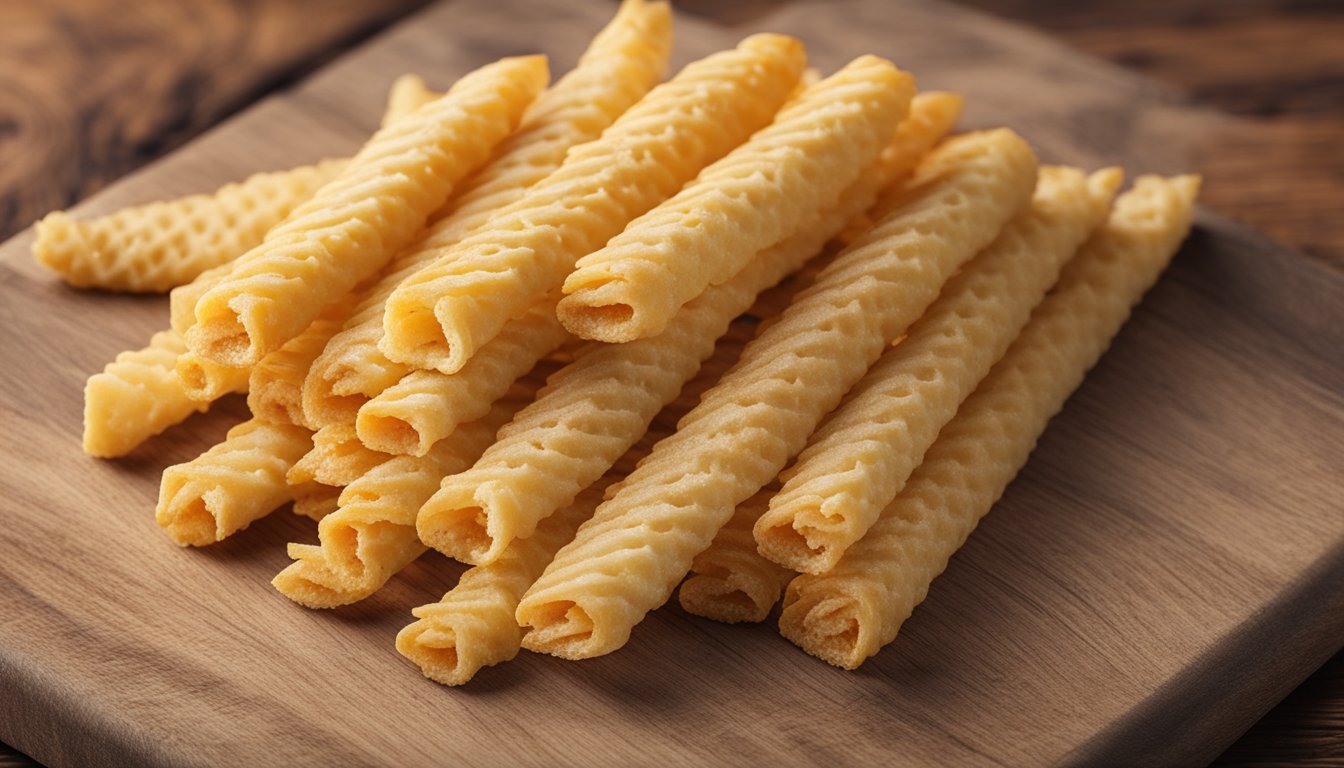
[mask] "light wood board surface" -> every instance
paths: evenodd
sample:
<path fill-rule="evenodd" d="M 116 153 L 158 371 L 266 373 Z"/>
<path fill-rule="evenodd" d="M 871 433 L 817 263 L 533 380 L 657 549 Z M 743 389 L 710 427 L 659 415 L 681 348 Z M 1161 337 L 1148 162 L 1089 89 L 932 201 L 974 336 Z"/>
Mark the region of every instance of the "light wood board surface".
<path fill-rule="evenodd" d="M 601 659 L 572 664 L 525 654 L 456 691 L 427 682 L 391 648 L 412 607 L 437 598 L 461 569 L 434 556 L 424 556 L 371 600 L 338 612 L 310 613 L 276 594 L 267 582 L 286 562 L 283 542 L 314 540 L 312 524 L 281 512 L 212 550 L 178 550 L 158 531 L 151 516 L 160 470 L 215 443 L 245 409 L 232 401 L 116 463 L 92 461 L 78 451 L 82 381 L 120 350 L 138 346 L 165 321 L 164 300 L 76 293 L 31 263 L 26 232 L 0 249 L 0 619 L 0 737 L 48 764 L 287 764 L 847 762 L 1009 764 L 1056 762 L 1192 762 L 1210 758 L 1335 650 L 1344 638 L 1344 534 L 1344 288 L 1339 277 L 1207 213 L 1189 244 L 1045 437 L 1025 472 L 958 555 L 894 643 L 855 674 L 829 668 L 777 637 L 770 626 L 725 628 L 665 607 L 640 626 L 628 648 Z M 803 37 L 817 66 L 830 70 L 863 51 L 887 55 L 915 73 L 924 87 L 954 88 L 968 94 L 967 128 L 1007 122 L 1030 138 L 1046 159 L 1160 171 L 1198 170 L 1200 153 L 1219 150 L 1220 117 L 1186 109 L 1153 86 L 1007 24 L 935 2 L 794 2 L 735 28 L 679 17 L 677 63 L 729 45 L 751 30 L 785 31 Z M 281 96 L 267 100 L 165 160 L 99 194 L 78 209 L 86 214 L 217 186 L 248 173 L 351 151 L 375 124 L 387 82 L 403 71 L 418 71 L 438 86 L 498 55 L 543 50 L 562 72 L 613 8 L 605 3 L 462 0 L 435 6 Z"/>

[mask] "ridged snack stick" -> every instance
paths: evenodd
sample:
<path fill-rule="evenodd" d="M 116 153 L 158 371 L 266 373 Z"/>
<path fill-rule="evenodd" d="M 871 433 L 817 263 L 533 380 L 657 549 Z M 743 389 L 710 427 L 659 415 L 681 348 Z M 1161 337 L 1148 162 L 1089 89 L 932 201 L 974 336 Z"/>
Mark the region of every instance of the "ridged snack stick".
<path fill-rule="evenodd" d="M 203 403 L 210 403 L 228 394 L 247 391 L 251 375 L 251 366 L 237 367 L 220 364 L 197 355 L 189 349 L 178 355 L 175 364 L 175 372 L 184 389 L 189 397 Z"/>
<path fill-rule="evenodd" d="M 513 383 L 533 369 L 544 356 L 562 345 L 568 336 L 554 315 L 555 301 L 551 300 L 535 307 L 521 318 L 513 321 L 461 370 L 452 375 L 430 370 L 415 370 L 360 408 L 355 424 L 360 439 L 371 448 L 395 454 L 423 455 L 437 442 L 449 436 L 458 425 L 484 416 L 494 401 L 505 394 Z"/>
<path fill-rule="evenodd" d="M 400 456 L 390 458 L 348 484 L 340 496 L 338 507 L 319 523 L 319 545 L 289 544 L 289 554 L 295 561 L 274 577 L 272 584 L 287 597 L 310 608 L 329 608 L 356 602 L 374 593 L 390 578 L 425 551 L 415 532 L 415 511 L 436 488 L 441 477 L 469 465 L 493 441 L 496 429 L 510 417 L 520 403 L 509 399 L 498 402 L 485 417 L 462 427 L 422 457 Z"/>
<path fill-rule="evenodd" d="M 199 298 L 195 307 L 196 323 L 186 334 L 189 348 L 204 359 L 238 367 L 253 364 L 307 327 L 323 309 L 380 269 L 421 231 L 428 215 L 446 201 L 455 184 L 488 159 L 491 149 L 516 128 L 524 109 L 546 85 L 547 74 L 544 56 L 507 58 L 462 77 L 445 96 L 376 132 L 339 175 L 268 234 L 261 244 L 239 258 L 228 275 Z"/>
<path fill-rule="evenodd" d="M 1133 190 L 1120 197 L 1110 218 L 1065 268 L 1057 286 L 1037 308 L 1018 339 L 943 430 L 899 496 L 884 509 L 878 522 L 827 574 L 799 576 L 788 586 L 780 631 L 810 653 L 834 665 L 854 669 L 893 639 L 933 581 L 1026 461 L 1043 429 L 1099 358 L 1145 291 L 1155 282 L 1188 231 L 1199 184 L 1197 177 L 1140 177 Z"/>
<path fill-rule="evenodd" d="M 263 420 L 278 423 L 292 423 L 312 429 L 317 428 L 307 420 L 302 407 L 302 387 L 311 366 L 329 340 L 341 327 L 350 314 L 350 308 L 340 301 L 329 307 L 303 332 L 261 359 L 249 372 L 247 404 L 254 416 Z"/>
<path fill-rule="evenodd" d="M 725 623 L 760 622 L 766 619 L 795 573 L 763 557 L 757 551 L 752 528 L 767 508 L 770 497 L 778 488 L 772 485 L 767 487 L 737 507 L 730 519 L 719 531 L 708 548 L 694 558 L 690 574 L 678 589 L 678 600 L 683 609 L 689 613 Z"/>
<path fill-rule="evenodd" d="M 291 493 L 293 500 L 292 510 L 294 514 L 308 518 L 318 522 L 337 509 L 339 497 L 342 491 L 342 487 L 325 485 L 317 482 L 311 482 L 298 486 L 291 486 Z"/>
<path fill-rule="evenodd" d="M 671 16 L 667 3 L 625 0 L 610 23 L 594 38 L 574 69 L 536 99 L 525 113 L 518 130 L 498 148 L 490 163 L 463 184 L 462 190 L 450 200 L 443 215 L 417 243 L 401 254 L 378 283 L 362 296 L 356 312 L 329 344 L 315 363 L 304 385 L 304 411 L 313 425 L 353 421 L 358 408 L 409 373 L 412 367 L 389 360 L 377 347 L 383 333 L 383 308 L 388 295 L 406 278 L 488 220 L 493 214 L 517 200 L 533 185 L 559 167 L 570 147 L 592 140 L 657 83 L 665 69 L 672 43 Z"/>
<path fill-rule="evenodd" d="M 411 612 L 418 620 L 399 631 L 396 641 L 397 650 L 420 667 L 426 677 L 446 685 L 460 685 L 469 681 L 481 668 L 514 659 L 521 646 L 523 631 L 513 616 L 520 598 L 542 572 L 560 547 L 572 539 L 579 525 L 590 516 L 603 497 L 601 484 L 588 488 L 572 505 L 546 518 L 530 537 L 513 541 L 497 559 L 489 565 L 473 567 L 464 573 L 455 587 L 444 595 L 439 602 L 418 607 Z"/>
<path fill-rule="evenodd" d="M 840 196 L 879 155 L 906 114 L 914 91 L 914 79 L 879 57 L 862 56 L 832 76 L 808 88 L 785 105 L 771 123 L 720 160 L 707 167 L 675 195 L 638 218 L 596 252 L 583 256 L 563 284 L 566 295 L 557 309 L 562 323 L 577 336 L 609 342 L 625 342 L 660 334 L 682 306 L 709 287 L 723 283 L 741 270 L 758 252 L 786 238 L 810 212 L 835 206 Z"/>
<path fill-rule="evenodd" d="M 293 499 L 291 487 L 286 483 L 285 476 L 291 466 L 311 448 L 310 432 L 302 427 L 265 423 L 254 419 L 235 426 L 227 434 L 225 440 L 189 462 L 168 467 L 163 472 L 155 520 L 175 542 L 183 546 L 202 546 L 221 541 Z"/>
<path fill-rule="evenodd" d="M 1035 183 L 1036 159 L 1027 144 L 1011 131 L 1002 129 L 953 138 L 932 151 L 872 229 L 841 253 L 810 288 L 797 297 L 775 324 L 746 346 L 738 362 L 679 424 L 677 433 L 661 441 L 557 557 L 519 605 L 518 620 L 530 629 L 523 646 L 568 658 L 586 658 L 621 648 L 644 614 L 664 603 L 737 506 L 774 479 L 823 418 L 887 347 L 923 313 L 952 273 L 995 238 L 1004 224 L 1028 204 Z"/>
<path fill-rule="evenodd" d="M 754 528 L 761 554 L 796 571 L 819 574 L 832 568 L 848 546 L 860 539 L 900 489 L 939 432 L 1015 338 L 1037 304 L 1057 280 L 1061 268 L 1093 230 L 1104 222 L 1123 174 L 1116 168 L 1100 171 L 1089 177 L 1075 168 L 1047 167 L 1041 169 L 1031 206 L 1006 226 L 998 238 L 955 276 L 902 342 L 886 351 L 783 475 L 784 484 Z"/>
<path fill-rule="evenodd" d="M 400 76 L 394 80 L 388 91 L 387 104 L 380 125 L 386 127 L 398 120 L 415 113 L 420 107 L 444 95 L 428 88 L 422 78 L 417 75 L 408 73 Z"/>
<path fill-rule="evenodd" d="M 203 272 L 229 262 L 259 244 L 266 233 L 342 170 L 345 160 L 330 160 L 279 172 L 253 174 L 242 182 L 227 184 L 211 194 L 196 194 L 174 200 L 126 208 L 98 218 L 78 221 L 59 211 L 49 214 L 36 224 L 33 251 L 38 261 L 60 273 L 66 282 L 77 287 L 133 292 L 163 292 L 190 282 Z"/>
<path fill-rule="evenodd" d="M 287 472 L 287 481 L 292 485 L 314 482 L 343 488 L 392 457 L 391 455 L 368 448 L 358 438 L 352 425 L 328 425 L 313 433 L 312 439 L 313 447 Z"/>
<path fill-rule="evenodd" d="M 84 392 L 84 417 L 83 448 L 88 455 L 103 458 L 112 458 L 126 455 L 143 442 L 196 413 L 206 411 L 210 403 L 191 399 L 175 371 L 176 359 L 185 349 L 185 343 L 179 335 L 171 331 L 155 333 L 147 347 L 121 353 L 99 373 L 92 375 L 87 381 Z"/>
<path fill-rule="evenodd" d="M 663 334 L 622 345 L 588 344 L 573 363 L 550 379 L 538 398 L 501 431 L 499 439 L 470 470 L 444 479 L 443 487 L 421 512 L 421 534 L 433 547 L 462 561 L 486 565 L 517 537 L 528 537 L 539 521 L 571 503 L 582 489 L 597 480 L 643 435 L 657 412 L 676 397 L 735 317 L 748 309 L 759 293 L 799 267 L 850 219 L 871 207 L 880 191 L 904 176 L 953 125 L 959 112 L 959 98 L 918 99 L 877 162 L 871 165 L 829 211 L 810 211 L 791 238 L 762 252 L 733 279 L 709 289 L 686 306 Z"/>
<path fill-rule="evenodd" d="M 777 35 L 753 35 L 734 48 L 691 64 L 671 80 L 658 86 L 625 113 L 596 140 L 573 148 L 559 169 L 532 187 L 524 197 L 495 215 L 484 230 L 464 240 L 403 283 L 387 299 L 380 349 L 392 360 L 449 373 L 458 370 L 511 320 L 560 287 L 578 259 L 602 246 L 633 219 L 672 195 L 707 164 L 719 159 L 771 119 L 797 81 L 806 61 L 802 46 L 796 39 Z"/>

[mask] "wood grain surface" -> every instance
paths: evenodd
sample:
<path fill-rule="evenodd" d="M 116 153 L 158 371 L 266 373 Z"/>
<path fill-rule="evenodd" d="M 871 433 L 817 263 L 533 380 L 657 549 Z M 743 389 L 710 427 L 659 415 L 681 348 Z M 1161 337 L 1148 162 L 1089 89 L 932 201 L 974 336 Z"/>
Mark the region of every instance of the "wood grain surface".
<path fill-rule="evenodd" d="M 1339 563 L 1339 509 L 1319 506 L 1338 486 L 1323 480 L 1324 458 L 1339 449 L 1339 288 L 1327 275 L 1228 223 L 1211 217 L 1112 353 L 1050 432 L 1026 475 L 950 569 L 900 641 L 867 674 L 839 678 L 763 631 L 712 627 L 665 609 L 622 655 L 573 667 L 534 658 L 484 676 L 476 692 L 442 692 L 400 664 L 388 645 L 408 606 L 437 595 L 454 569 L 423 561 L 372 604 L 347 612 L 312 616 L 283 603 L 264 582 L 284 561 L 280 541 L 313 537 L 301 522 L 278 517 L 214 553 L 172 551 L 148 522 L 156 468 L 191 455 L 220 434 L 238 406 L 117 465 L 92 464 L 75 454 L 79 381 L 119 348 L 134 344 L 157 324 L 162 302 L 76 295 L 57 287 L 26 260 L 24 239 L 5 247 L 4 312 L 12 330 L 0 349 L 5 361 L 5 453 L 44 468 L 41 476 L 2 475 L 16 524 L 0 538 L 0 552 L 23 559 L 33 572 L 0 559 L 7 615 L 21 618 L 0 632 L 2 683 L 45 694 L 22 712 L 2 711 L 0 732 L 49 762 L 189 761 L 229 755 L 231 729 L 215 720 L 196 732 L 154 721 L 169 700 L 169 722 L 185 722 L 211 697 L 239 725 L 277 734 L 292 725 L 358 761 L 388 754 L 389 735 L 358 746 L 305 713 L 304 704 L 338 694 L 335 712 L 386 711 L 387 691 L 363 691 L 359 679 L 405 685 L 404 696 L 449 721 L 549 696 L 574 703 L 549 726 L 590 727 L 580 703 L 645 737 L 653 751 L 677 746 L 651 727 L 656 718 L 706 726 L 732 755 L 756 743 L 738 710 L 768 694 L 791 707 L 770 733 L 788 734 L 814 758 L 873 755 L 864 748 L 900 742 L 903 755 L 1022 762 L 1045 755 L 1112 756 L 1168 747 L 1167 757 L 1207 758 L 1338 646 L 1341 629 L 1317 624 L 1285 639 L 1283 625 L 1340 606 L 1313 603 Z M 909 29 L 891 29 L 890 10 L 850 4 L 834 14 L 803 3 L 723 28 L 683 19 L 681 58 L 721 45 L 747 26 L 800 31 L 826 67 L 861 49 L 892 54 L 930 84 L 960 86 L 974 99 L 973 123 L 1009 118 L 1055 156 L 1087 161 L 1120 155 L 1133 166 L 1183 168 L 1236 131 L 1215 115 L 1193 114 L 1153 89 L 1034 38 L 933 5 L 902 3 Z M 193 190 L 302 155 L 346 150 L 371 123 L 386 80 L 405 67 L 451 76 L 532 36 L 564 66 L 603 13 L 584 8 L 507 25 L 483 3 L 461 3 L 423 18 L 288 96 L 263 107 L 93 201 L 87 211 Z M 52 305 L 72 310 L 56 347 L 39 349 L 37 364 L 14 366 L 24 334 L 42 338 Z M 797 720 L 849 707 L 891 732 L 879 735 L 833 719 Z M 1042 690 L 1076 694 L 1048 705 L 1047 720 L 1028 722 Z M 1261 664 L 1244 664 L 1269 642 L 1296 652 Z M 973 719 L 950 724 L 906 715 L 941 708 Z M 1287 493 L 1275 527 L 1268 527 L 1266 490 Z M 1162 456 L 1128 432 L 1136 425 L 1161 433 Z M 1212 566 L 1187 585 L 1188 546 Z M 1094 111 L 1113 119 L 1134 113 L 1118 143 Z M 472 44 L 446 48 L 440 42 L 456 29 L 473 29 Z M 1237 537 L 1245 533 L 1283 559 L 1270 564 Z M 1147 593 L 1135 606 L 1112 598 L 1118 586 Z M 712 724 L 689 704 L 696 700 L 731 719 Z M 1109 571 L 1116 538 L 1137 546 Z M 1151 527 L 1153 510 L 1171 510 L 1176 499 L 1182 514 Z M 551 754 L 570 755 L 582 745 L 566 736 Z M 335 669 L 326 684 L 294 669 Z M 170 622 L 163 607 L 190 609 L 188 621 Z M 695 678 L 698 670 L 720 677 L 725 690 Z M 1005 725 L 1017 727 L 1009 744 L 993 737 Z M 75 717 L 83 734 L 52 727 Z M 263 718 L 246 703 L 263 702 L 275 718 Z M 1194 133 L 1203 142 L 1193 148 L 1173 139 Z M 229 670 L 260 669 L 240 683 Z M 420 745 L 446 755 L 464 746 Z M 1221 711 L 1198 711 L 1216 695 Z M 1023 89 L 1004 93 L 1004 76 Z M 79 481 L 39 484 L 52 475 Z M 1058 670 L 1058 658 L 1082 664 Z"/>

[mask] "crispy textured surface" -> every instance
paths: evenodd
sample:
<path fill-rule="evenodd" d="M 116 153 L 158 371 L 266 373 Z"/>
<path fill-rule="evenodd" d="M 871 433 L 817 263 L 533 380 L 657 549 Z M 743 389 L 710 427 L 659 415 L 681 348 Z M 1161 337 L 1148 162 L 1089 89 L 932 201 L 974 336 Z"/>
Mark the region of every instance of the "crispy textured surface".
<path fill-rule="evenodd" d="M 224 440 L 190 462 L 171 466 L 164 470 L 156 512 L 156 521 L 174 541 L 181 545 L 202 546 L 222 540 L 292 499 L 292 490 L 285 480 L 286 472 L 311 446 L 310 432 L 302 427 L 266 423 L 253 419 L 233 427 Z"/>
<path fill-rule="evenodd" d="M 169 296 L 170 306 L 170 321 L 172 330 L 184 336 L 196 322 L 195 307 L 201 296 L 228 275 L 232 268 L 232 261 L 204 271 L 188 283 L 172 289 Z"/>
<path fill-rule="evenodd" d="M 457 371 L 508 322 L 558 288 L 579 258 L 602 246 L 631 220 L 673 194 L 706 165 L 722 157 L 770 120 L 798 80 L 806 59 L 800 42 L 778 35 L 754 35 L 735 48 L 692 63 L 670 81 L 658 86 L 617 120 L 599 139 L 574 148 L 557 171 L 534 186 L 523 198 L 491 218 L 488 229 L 466 239 L 398 287 L 388 299 L 380 348 L 390 359 L 447 372 Z"/>
<path fill-rule="evenodd" d="M 906 114 L 914 91 L 914 79 L 879 57 L 862 56 L 829 78 L 809 87 L 783 107 L 773 122 L 719 161 L 707 167 L 681 191 L 634 221 L 602 248 L 580 259 L 564 283 L 565 298 L 557 310 L 567 329 L 581 337 L 610 342 L 625 342 L 660 334 L 684 304 L 709 287 L 726 282 L 762 250 L 786 238 L 809 213 L 834 207 L 840 196 L 879 155 Z"/>
<path fill-rule="evenodd" d="M 848 546 L 859 540 L 903 485 L 941 429 L 1011 343 L 1082 242 L 1104 220 L 1123 174 L 1117 169 L 1102 170 L 1090 177 L 1073 168 L 1043 167 L 1030 208 L 1011 221 L 997 239 L 954 277 L 903 341 L 886 351 L 783 475 L 785 483 L 755 527 L 762 555 L 799 572 L 822 573 L 833 567 Z"/>
<path fill-rule="evenodd" d="M 1044 428 L 1106 348 L 1142 295 L 1157 279 L 1189 229 L 1199 179 L 1141 177 L 1132 191 L 1120 197 L 1110 218 L 1063 270 L 1058 285 L 1034 312 L 1018 339 L 946 426 L 904 488 L 864 538 L 852 546 L 828 574 L 799 576 L 788 587 L 780 631 L 808 652 L 838 666 L 853 669 L 896 637 L 902 623 L 924 598 L 931 583 L 1024 464 Z"/>
<path fill-rule="evenodd" d="M 59 211 L 49 214 L 36 224 L 33 252 L 38 261 L 60 273 L 67 283 L 77 287 L 134 292 L 163 292 L 190 282 L 202 272 L 231 261 L 260 244 L 267 232 L 342 170 L 345 160 L 332 160 L 279 172 L 256 174 L 239 183 L 225 185 L 212 194 L 193 195 L 174 200 L 127 208 L 102 217 L 79 222 Z"/>
<path fill-rule="evenodd" d="M 657 412 L 674 399 L 713 349 L 733 318 L 746 311 L 759 293 L 799 267 L 841 228 L 873 204 L 879 191 L 905 175 L 957 119 L 959 100 L 917 101 L 878 160 L 868 167 L 830 210 L 808 212 L 791 238 L 762 252 L 731 280 L 709 289 L 685 306 L 662 335 L 617 346 L 593 343 L 582 348 L 577 360 L 551 378 L 536 400 L 500 432 L 499 439 L 469 471 L 445 478 L 441 489 L 422 511 L 422 527 L 435 532 L 436 548 L 462 561 L 486 565 L 517 537 L 528 537 L 539 521 L 572 502 L 581 490 L 598 479 L 643 435 Z"/>
<path fill-rule="evenodd" d="M 176 357 L 175 370 L 178 378 L 188 397 L 203 403 L 210 403 L 228 394 L 247 391 L 250 380 L 251 367 L 234 367 L 220 364 L 200 357 L 188 349 Z"/>
<path fill-rule="evenodd" d="M 99 373 L 92 375 L 85 384 L 83 448 L 90 456 L 112 458 L 125 455 L 146 440 L 181 422 L 194 413 L 207 411 L 209 403 L 191 399 L 175 371 L 176 360 L 185 350 L 185 343 L 176 332 L 165 331 L 154 334 L 146 348 L 121 353 Z"/>
<path fill-rule="evenodd" d="M 568 336 L 555 317 L 553 299 L 536 306 L 521 318 L 513 321 L 461 370 L 451 375 L 431 370 L 413 371 L 360 408 L 355 425 L 360 440 L 372 448 L 394 454 L 424 455 L 435 443 L 449 436 L 458 425 L 485 416 L 494 401 L 505 394 L 513 383 L 532 369 L 541 358 L 561 345 Z"/>
<path fill-rule="evenodd" d="M 387 104 L 380 126 L 385 127 L 402 118 L 411 115 L 421 107 L 443 95 L 428 88 L 422 78 L 415 74 L 408 73 L 397 77 L 389 88 Z"/>
<path fill-rule="evenodd" d="M 312 448 L 287 472 L 287 481 L 292 485 L 312 482 L 341 487 L 348 485 L 387 460 L 392 455 L 367 448 L 358 438 L 352 425 L 334 424 L 325 426 L 313 433 Z"/>
<path fill-rule="evenodd" d="M 337 177 L 268 234 L 262 243 L 237 260 L 228 276 L 207 291 L 195 304 L 196 324 L 186 334 L 189 347 L 201 357 L 233 366 L 253 364 L 307 327 L 323 309 L 379 269 L 419 233 L 429 213 L 442 205 L 457 182 L 488 159 L 490 151 L 516 127 L 524 109 L 544 87 L 547 76 L 544 56 L 507 58 L 462 77 L 445 96 L 378 131 Z"/>
<path fill-rule="evenodd" d="M 272 584 L 287 597 L 310 608 L 331 608 L 360 600 L 372 594 L 426 549 L 415 534 L 415 513 L 436 488 L 442 476 L 468 466 L 493 441 L 496 429 L 512 415 L 518 404 L 515 400 L 498 402 L 485 417 L 462 427 L 422 457 L 401 456 L 389 458 L 349 483 L 340 495 L 338 508 L 323 518 L 318 528 L 320 545 L 289 544 L 289 554 L 295 561 L 274 577 Z"/>
<path fill-rule="evenodd" d="M 768 507 L 769 499 L 778 487 L 772 484 L 738 506 L 729 520 L 719 531 L 708 548 L 694 558 L 689 576 L 678 588 L 678 600 L 683 609 L 690 613 L 722 622 L 731 623 L 764 621 L 779 599 L 786 585 L 795 576 L 794 572 L 763 557 L 757 551 L 753 527 Z"/>
<path fill-rule="evenodd" d="M 518 621 L 531 627 L 524 646 L 572 659 L 609 653 L 624 644 L 636 622 L 665 601 L 737 506 L 774 478 L 818 424 L 888 345 L 919 317 L 958 267 L 994 239 L 1004 224 L 1027 204 L 1036 178 L 1036 160 L 1029 147 L 1013 132 L 1003 129 L 952 138 L 930 153 L 875 227 L 840 254 L 809 289 L 802 293 L 775 323 L 745 348 L 739 361 L 680 423 L 677 433 L 661 441 L 553 562 L 519 605 Z"/>
<path fill-rule="evenodd" d="M 342 326 L 353 308 L 344 302 L 337 302 L 326 309 L 309 327 L 279 348 L 262 358 L 249 372 L 247 405 L 255 417 L 266 421 L 297 424 L 312 429 L 316 427 L 307 420 L 302 407 L 302 388 L 311 366 L 331 338 Z"/>
<path fill-rule="evenodd" d="M 318 522 L 337 509 L 339 497 L 343 489 L 338 486 L 330 486 L 315 482 L 311 482 L 296 486 L 291 486 L 291 492 L 293 499 L 292 510 L 294 514 L 306 517 Z"/>
<path fill-rule="evenodd" d="M 514 616 L 520 598 L 542 572 L 559 548 L 572 539 L 579 525 L 590 516 L 602 498 L 602 485 L 592 486 L 570 506 L 553 514 L 538 527 L 532 536 L 512 542 L 498 558 L 489 565 L 473 567 L 464 573 L 455 587 L 438 602 L 413 609 L 412 614 L 419 619 L 401 630 L 396 639 L 397 650 L 420 667 L 426 677 L 446 685 L 461 685 L 468 681 L 483 667 L 511 660 L 520 649 L 523 633 Z"/>
<path fill-rule="evenodd" d="M 383 334 L 383 305 L 396 286 L 488 220 L 491 215 L 522 197 L 526 190 L 558 168 L 571 147 L 594 139 L 661 79 L 672 47 L 671 13 L 666 3 L 625 0 L 611 22 L 592 41 L 575 68 L 537 98 L 525 113 L 518 130 L 499 146 L 491 162 L 463 184 L 462 190 L 450 200 L 443 215 L 416 244 L 400 255 L 382 278 L 361 299 L 357 312 L 331 341 L 315 363 L 304 387 L 304 409 L 309 422 L 315 425 L 353 420 L 359 407 L 410 372 L 410 366 L 390 361 L 377 346 Z"/>

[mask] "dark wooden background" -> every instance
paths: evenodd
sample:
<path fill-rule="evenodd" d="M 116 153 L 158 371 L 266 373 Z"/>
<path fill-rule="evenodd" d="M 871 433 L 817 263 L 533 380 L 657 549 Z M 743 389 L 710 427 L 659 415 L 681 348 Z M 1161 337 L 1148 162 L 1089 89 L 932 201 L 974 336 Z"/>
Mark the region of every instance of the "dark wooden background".
<path fill-rule="evenodd" d="M 175 147 L 239 109 L 294 80 L 424 4 L 425 0 L 7 0 L 0 4 L 0 241 L 27 226 L 46 211 L 70 204 Z M 1344 39 L 1344 1 L 1319 0 L 961 0 L 965 4 L 1039 27 L 1085 50 L 1142 73 L 1187 95 L 1191 102 L 1242 117 L 1235 150 L 1205 160 L 1203 203 L 1252 225 L 1337 270 L 1344 271 Z M 1218 765 L 1344 765 L 1344 654 L 1338 654 L 1221 756 Z M 682 11 L 742 20 L 768 9 L 776 0 L 681 0 Z M 0 768 L 32 764 L 0 744 Z"/>

